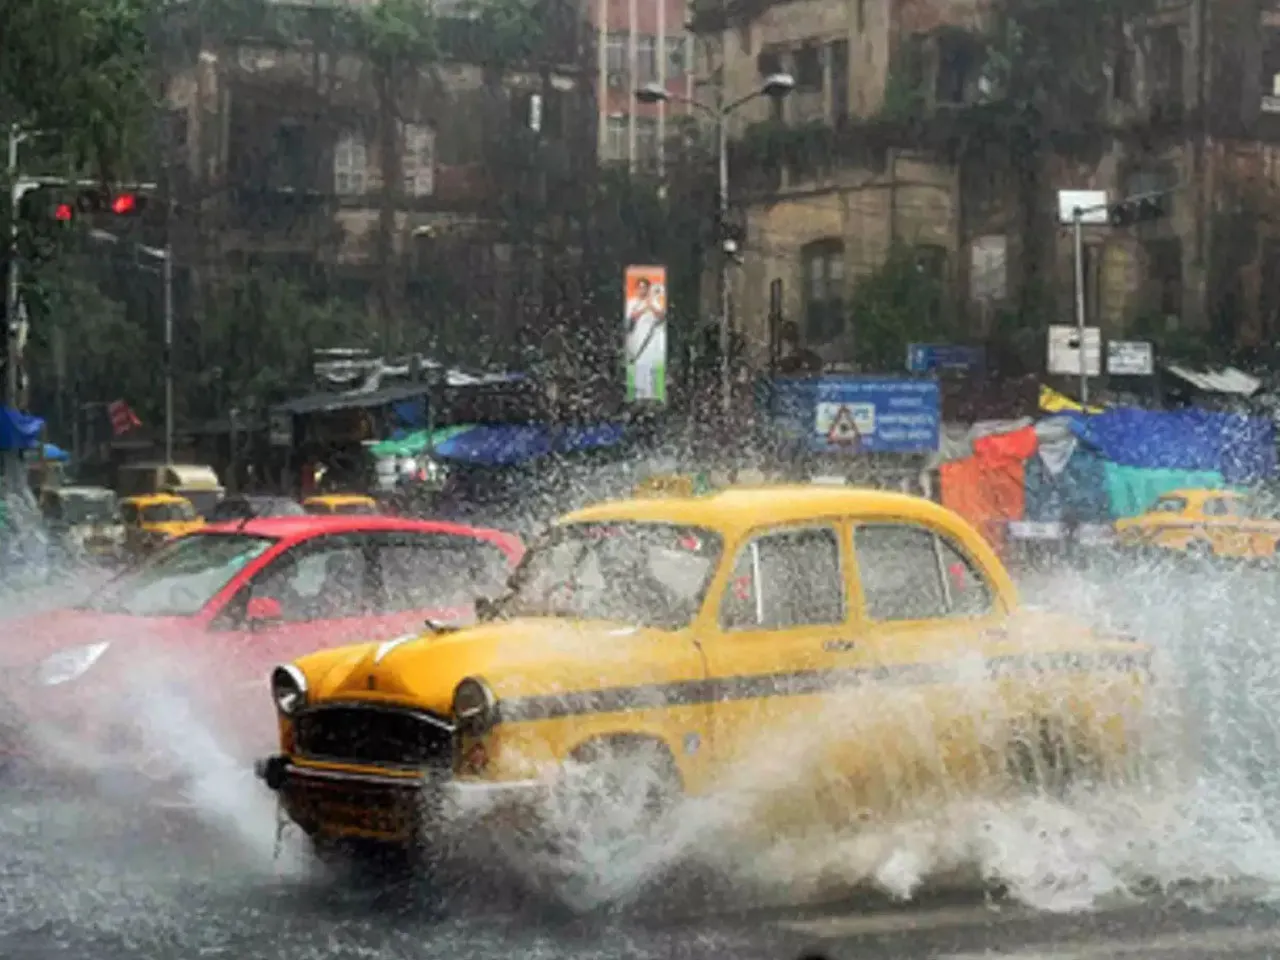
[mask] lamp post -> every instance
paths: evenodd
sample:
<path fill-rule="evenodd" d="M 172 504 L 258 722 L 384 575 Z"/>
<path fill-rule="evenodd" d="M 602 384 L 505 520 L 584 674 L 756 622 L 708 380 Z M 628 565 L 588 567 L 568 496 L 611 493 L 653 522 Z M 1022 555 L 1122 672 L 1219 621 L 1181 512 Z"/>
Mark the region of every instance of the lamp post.
<path fill-rule="evenodd" d="M 683 103 L 712 118 L 716 130 L 718 174 L 718 210 L 720 230 L 729 222 L 728 120 L 731 114 L 746 104 L 760 97 L 769 97 L 779 101 L 795 89 L 795 80 L 790 74 L 778 73 L 766 77 L 760 87 L 735 100 L 725 101 L 723 86 L 719 87 L 714 102 L 709 104 L 695 99 L 672 94 L 659 84 L 651 83 L 635 91 L 636 100 L 641 104 Z M 718 270 L 720 367 L 723 414 L 727 417 L 731 415 L 733 393 L 732 386 L 729 266 L 732 255 L 737 252 L 734 242 L 725 235 Z"/>

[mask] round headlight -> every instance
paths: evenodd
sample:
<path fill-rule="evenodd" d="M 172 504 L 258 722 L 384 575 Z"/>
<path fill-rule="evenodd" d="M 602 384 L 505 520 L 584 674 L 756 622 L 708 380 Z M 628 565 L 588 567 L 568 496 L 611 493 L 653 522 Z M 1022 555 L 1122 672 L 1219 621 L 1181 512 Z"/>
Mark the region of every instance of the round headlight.
<path fill-rule="evenodd" d="M 46 686 L 57 686 L 77 679 L 88 671 L 108 649 L 109 643 L 104 641 L 88 645 L 67 649 L 53 654 L 43 661 L 37 669 L 37 679 L 40 684 Z"/>
<path fill-rule="evenodd" d="M 297 667 L 290 664 L 276 667 L 271 674 L 272 697 L 277 709 L 286 716 L 293 716 L 307 704 L 307 683 L 304 675 Z"/>
<path fill-rule="evenodd" d="M 496 721 L 496 701 L 492 692 L 483 681 L 475 678 L 466 678 L 459 683 L 455 690 L 453 701 L 453 713 L 457 726 L 461 731 L 470 735 L 480 735 L 492 728 Z"/>

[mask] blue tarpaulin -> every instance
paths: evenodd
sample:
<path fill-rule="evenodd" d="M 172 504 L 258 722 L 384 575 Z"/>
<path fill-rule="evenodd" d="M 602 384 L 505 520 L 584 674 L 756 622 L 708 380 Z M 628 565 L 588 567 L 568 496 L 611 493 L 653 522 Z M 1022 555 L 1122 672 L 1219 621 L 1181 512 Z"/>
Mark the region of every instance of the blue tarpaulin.
<path fill-rule="evenodd" d="M 37 446 L 40 434 L 44 427 L 45 421 L 41 418 L 5 407 L 0 407 L 0 450 L 18 449 L 23 450 L 32 449 Z"/>
<path fill-rule="evenodd" d="M 438 458 L 485 466 L 512 466 L 550 455 L 581 452 L 615 446 L 622 441 L 624 434 L 623 426 L 609 424 L 586 427 L 554 427 L 536 424 L 521 425 L 480 425 L 442 441 L 432 449 L 432 455 Z"/>
<path fill-rule="evenodd" d="M 62 462 L 70 461 L 70 455 L 67 451 L 52 443 L 45 443 L 43 451 L 44 459 Z"/>
<path fill-rule="evenodd" d="M 1267 419 L 1199 410 L 1151 411 L 1129 408 L 1113 408 L 1099 414 L 1065 413 L 1075 434 L 1110 462 L 1137 467 L 1197 471 L 1217 471 L 1229 483 L 1243 483 L 1271 476 L 1277 471 L 1273 424 Z"/>

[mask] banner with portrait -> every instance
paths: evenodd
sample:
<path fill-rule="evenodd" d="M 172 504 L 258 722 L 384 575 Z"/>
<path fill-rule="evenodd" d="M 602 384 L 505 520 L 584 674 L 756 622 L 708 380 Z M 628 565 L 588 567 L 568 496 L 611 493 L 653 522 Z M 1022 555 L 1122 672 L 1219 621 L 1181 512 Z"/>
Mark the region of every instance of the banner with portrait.
<path fill-rule="evenodd" d="M 667 398 L 667 272 L 664 266 L 631 265 L 625 270 L 624 354 L 627 402 L 665 402 Z"/>

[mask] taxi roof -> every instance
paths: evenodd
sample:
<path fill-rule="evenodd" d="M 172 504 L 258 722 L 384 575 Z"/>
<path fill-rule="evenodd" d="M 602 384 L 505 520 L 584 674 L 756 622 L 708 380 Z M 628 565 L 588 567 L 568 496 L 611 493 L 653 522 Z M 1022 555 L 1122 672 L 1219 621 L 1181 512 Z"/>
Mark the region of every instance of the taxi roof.
<path fill-rule="evenodd" d="M 644 522 L 668 522 L 713 528 L 726 533 L 741 534 L 762 522 L 777 523 L 797 522 L 822 517 L 855 515 L 863 517 L 913 520 L 956 532 L 964 530 L 966 525 L 949 511 L 927 499 L 906 494 L 859 487 L 792 484 L 785 485 L 736 486 L 704 495 L 639 498 L 601 503 L 571 513 L 560 519 L 562 523 L 625 520 Z"/>

